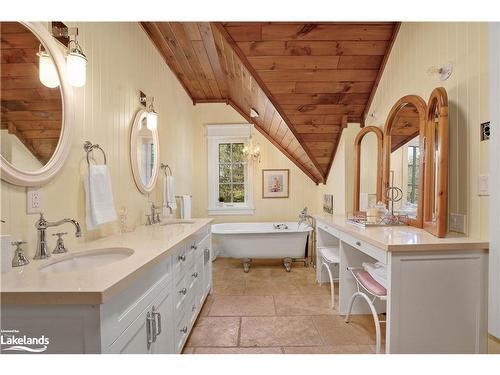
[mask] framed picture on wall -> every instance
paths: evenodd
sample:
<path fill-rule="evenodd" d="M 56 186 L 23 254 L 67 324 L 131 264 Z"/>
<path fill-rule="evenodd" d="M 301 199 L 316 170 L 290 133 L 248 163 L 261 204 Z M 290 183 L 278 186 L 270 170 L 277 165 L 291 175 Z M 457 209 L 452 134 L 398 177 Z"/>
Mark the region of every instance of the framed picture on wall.
<path fill-rule="evenodd" d="M 289 198 L 289 169 L 262 169 L 262 186 L 263 198 Z"/>

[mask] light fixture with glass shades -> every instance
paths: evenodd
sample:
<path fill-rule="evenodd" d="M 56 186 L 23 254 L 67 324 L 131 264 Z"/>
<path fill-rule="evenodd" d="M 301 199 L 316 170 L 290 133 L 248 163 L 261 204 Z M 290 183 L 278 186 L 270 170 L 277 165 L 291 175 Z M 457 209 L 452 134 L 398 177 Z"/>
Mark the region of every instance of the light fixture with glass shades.
<path fill-rule="evenodd" d="M 68 80 L 72 86 L 77 87 L 81 87 L 85 85 L 86 81 L 86 71 L 87 59 L 77 39 L 78 30 L 75 35 L 73 40 L 70 40 L 66 57 L 66 63 L 68 78 Z"/>
<path fill-rule="evenodd" d="M 59 86 L 59 79 L 57 71 L 53 60 L 49 53 L 45 50 L 40 43 L 39 50 L 37 54 L 39 58 L 39 78 L 41 83 L 45 86 L 49 88 L 55 88 Z"/>
<path fill-rule="evenodd" d="M 155 111 L 153 103 L 154 101 L 154 97 L 148 97 L 144 92 L 140 91 L 140 102 L 145 108 L 146 106 L 147 113 L 146 118 L 147 124 L 147 128 L 152 131 L 157 129 L 158 113 Z"/>
<path fill-rule="evenodd" d="M 256 161 L 260 163 L 261 159 L 261 155 L 260 144 L 256 143 L 254 143 L 252 134 L 253 130 L 253 126 L 248 141 L 244 146 L 243 148 L 243 152 L 244 156 L 248 161 L 253 162 L 251 161 Z"/>

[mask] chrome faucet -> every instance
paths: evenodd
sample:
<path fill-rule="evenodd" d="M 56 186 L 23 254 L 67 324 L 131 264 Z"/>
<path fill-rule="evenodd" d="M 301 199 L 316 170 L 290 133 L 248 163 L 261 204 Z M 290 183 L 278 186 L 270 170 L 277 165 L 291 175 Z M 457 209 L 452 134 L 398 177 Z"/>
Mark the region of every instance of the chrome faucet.
<path fill-rule="evenodd" d="M 300 228 L 301 224 L 302 224 L 305 222 L 310 221 L 310 225 L 313 226 L 312 223 L 313 217 L 308 214 L 308 209 L 306 206 L 299 214 L 298 228 Z"/>
<path fill-rule="evenodd" d="M 146 215 L 147 217 L 147 225 L 150 225 L 160 223 L 161 221 L 159 210 L 163 207 L 159 206 L 156 206 L 153 202 L 152 204 L 151 202 L 150 215 Z"/>
<path fill-rule="evenodd" d="M 55 227 L 61 225 L 65 223 L 70 223 L 74 225 L 76 229 L 75 234 L 76 237 L 81 237 L 81 232 L 80 225 L 77 220 L 67 218 L 54 222 L 48 222 L 44 217 L 43 213 L 40 213 L 40 217 L 35 224 L 37 231 L 37 245 L 35 255 L 33 259 L 44 259 L 50 257 L 50 252 L 48 251 L 46 235 L 46 229 L 49 227 Z"/>

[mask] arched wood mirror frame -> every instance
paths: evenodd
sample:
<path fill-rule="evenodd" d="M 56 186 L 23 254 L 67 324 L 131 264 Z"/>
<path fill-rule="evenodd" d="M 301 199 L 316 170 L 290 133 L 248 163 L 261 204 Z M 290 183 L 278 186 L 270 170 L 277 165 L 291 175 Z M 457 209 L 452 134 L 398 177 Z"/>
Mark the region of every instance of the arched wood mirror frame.
<path fill-rule="evenodd" d="M 435 88 L 430 96 L 427 107 L 426 126 L 426 161 L 424 191 L 424 216 L 423 225 L 425 230 L 438 237 L 445 237 L 447 230 L 447 206 L 448 184 L 448 100 L 446 90 L 442 87 Z"/>
<path fill-rule="evenodd" d="M 413 105 L 418 113 L 419 135 L 419 146 L 420 150 L 425 150 L 426 112 L 427 107 L 425 102 L 419 95 L 408 95 L 399 99 L 392 108 L 389 114 L 384 127 L 383 140 L 384 145 L 383 150 L 383 166 L 382 189 L 382 201 L 387 205 L 388 202 L 385 193 L 390 183 L 390 174 L 391 140 L 391 131 L 398 114 L 401 109 L 408 105 Z M 418 204 L 416 218 L 408 220 L 408 224 L 419 228 L 423 228 L 423 194 L 419 194 L 418 199 Z M 419 175 L 418 188 L 420 192 L 423 192 L 424 186 L 424 157 L 419 157 Z"/>
<path fill-rule="evenodd" d="M 355 152 L 355 156 L 354 163 L 355 167 L 354 182 L 353 211 L 355 212 L 359 211 L 360 200 L 361 170 L 361 143 L 365 135 L 371 132 L 375 133 L 377 140 L 377 161 L 376 184 L 376 192 L 377 202 L 382 201 L 382 181 L 383 139 L 383 134 L 381 129 L 375 126 L 368 126 L 361 129 L 357 135 L 354 142 Z"/>

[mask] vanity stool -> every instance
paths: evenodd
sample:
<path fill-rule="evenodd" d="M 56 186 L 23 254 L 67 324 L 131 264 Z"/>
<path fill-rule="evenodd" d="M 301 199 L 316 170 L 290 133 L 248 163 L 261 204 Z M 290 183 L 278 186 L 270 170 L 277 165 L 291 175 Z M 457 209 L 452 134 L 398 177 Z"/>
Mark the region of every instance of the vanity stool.
<path fill-rule="evenodd" d="M 333 310 L 335 305 L 334 300 L 334 293 L 335 289 L 334 282 L 339 280 L 339 278 L 333 278 L 332 272 L 329 266 L 335 265 L 339 265 L 340 261 L 339 254 L 339 247 L 330 246 L 332 247 L 319 247 L 318 250 L 320 261 L 320 283 L 321 285 L 323 267 L 327 270 L 330 282 L 331 296 L 331 307 Z"/>
<path fill-rule="evenodd" d="M 374 305 L 373 303 L 377 298 L 385 302 L 387 298 L 387 289 L 379 283 L 366 271 L 362 268 L 356 268 L 348 267 L 347 269 L 351 272 L 357 283 L 357 291 L 351 297 L 349 301 L 348 310 L 345 320 L 348 324 L 354 300 L 359 296 L 364 298 L 368 304 L 372 313 L 374 321 L 376 333 L 376 354 L 380 354 L 381 344 L 381 332 L 380 323 L 385 323 L 385 321 L 380 321 Z"/>

